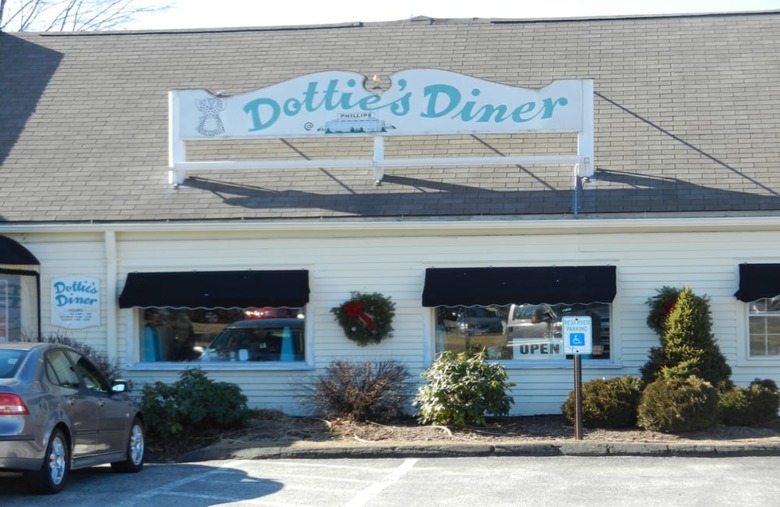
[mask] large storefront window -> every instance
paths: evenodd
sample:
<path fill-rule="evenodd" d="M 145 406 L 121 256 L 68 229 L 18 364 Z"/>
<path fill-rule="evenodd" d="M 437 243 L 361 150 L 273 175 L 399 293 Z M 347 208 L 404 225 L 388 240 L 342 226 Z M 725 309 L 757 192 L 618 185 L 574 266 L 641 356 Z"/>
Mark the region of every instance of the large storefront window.
<path fill-rule="evenodd" d="M 614 266 L 568 266 L 562 267 L 458 268 L 427 268 L 423 298 L 423 306 L 435 308 L 435 349 L 437 353 L 447 350 L 456 352 L 485 350 L 490 358 L 499 360 L 550 361 L 566 359 L 564 352 L 562 321 L 567 316 L 591 318 L 593 352 L 584 358 L 607 360 L 611 359 L 610 305 L 616 294 L 616 271 Z"/>
<path fill-rule="evenodd" d="M 118 302 L 122 308 L 137 308 L 139 334 L 136 338 L 137 360 L 142 363 L 181 362 L 251 364 L 306 361 L 305 305 L 309 301 L 308 272 L 304 270 L 289 271 L 247 271 L 130 273 Z"/>
<path fill-rule="evenodd" d="M 303 361 L 305 357 L 304 308 L 266 308 L 239 309 L 200 309 L 144 308 L 141 315 L 140 358 L 142 362 L 173 361 L 217 362 L 224 361 L 256 362 L 263 361 Z"/>
<path fill-rule="evenodd" d="M 610 349 L 609 304 L 603 303 L 575 304 L 549 304 L 543 303 L 481 306 L 440 306 L 436 308 L 436 353 L 447 350 L 456 352 L 485 350 L 490 359 L 517 360 L 546 360 L 565 359 L 562 341 L 562 317 L 567 316 L 590 317 L 592 324 L 593 353 L 583 357 L 595 359 L 610 359 Z"/>
<path fill-rule="evenodd" d="M 750 303 L 748 316 L 749 324 L 749 348 L 751 357 L 780 357 L 780 296 L 771 298 L 764 298 Z"/>

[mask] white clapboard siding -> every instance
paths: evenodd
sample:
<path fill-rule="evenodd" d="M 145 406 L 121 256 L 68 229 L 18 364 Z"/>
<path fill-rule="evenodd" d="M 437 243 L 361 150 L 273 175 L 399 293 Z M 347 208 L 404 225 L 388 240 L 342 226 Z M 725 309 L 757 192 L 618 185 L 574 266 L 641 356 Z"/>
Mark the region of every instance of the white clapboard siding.
<path fill-rule="evenodd" d="M 107 352 L 106 330 L 108 307 L 116 303 L 116 295 L 107 293 L 107 279 L 105 243 L 103 234 L 46 234 L 30 235 L 31 241 L 25 245 L 38 259 L 41 264 L 41 329 L 43 336 L 56 335 L 64 336 L 84 343 L 101 352 Z M 53 325 L 52 284 L 55 279 L 69 276 L 84 276 L 97 279 L 101 290 L 100 321 L 101 325 L 79 329 L 70 329 Z"/>
<path fill-rule="evenodd" d="M 128 273 L 136 271 L 245 270 L 308 269 L 311 290 L 307 324 L 314 361 L 307 370 L 207 370 L 211 377 L 239 384 L 253 407 L 278 409 L 293 414 L 306 413 L 295 387 L 313 380 L 334 360 L 359 361 L 398 360 L 409 366 L 414 386 L 433 355 L 432 310 L 420 307 L 426 267 L 548 266 L 553 265 L 617 265 L 617 296 L 611 309 L 612 361 L 585 361 L 584 379 L 635 374 L 647 359 L 648 349 L 658 344 L 658 337 L 645 325 L 648 309 L 646 302 L 660 287 L 689 285 L 696 293 L 710 298 L 714 334 L 734 371 L 734 381 L 744 386 L 756 377 L 780 379 L 780 360 L 758 361 L 747 359 L 745 305 L 732 297 L 738 286 L 738 265 L 743 262 L 778 262 L 780 235 L 775 231 L 719 230 L 715 221 L 711 231 L 660 232 L 622 229 L 618 232 L 578 230 L 574 225 L 564 234 L 537 228 L 529 232 L 519 223 L 516 231 L 475 223 L 467 229 L 448 232 L 446 225 L 431 223 L 430 229 L 373 230 L 367 222 L 365 230 L 282 230 L 267 230 L 171 232 L 151 227 L 145 232 L 116 232 L 116 294 L 103 293 L 101 325 L 77 332 L 96 348 L 114 350 L 137 385 L 158 380 L 174 382 L 182 365 L 134 366 L 129 353 L 138 334 L 137 311 L 118 310 L 117 329 L 108 330 L 108 312 L 113 312 Z M 25 244 L 41 261 L 43 331 L 52 333 L 50 289 L 51 279 L 73 274 L 98 278 L 104 291 L 108 284 L 107 252 L 104 234 L 30 234 Z M 379 344 L 360 347 L 345 338 L 329 310 L 348 299 L 351 291 L 380 292 L 397 303 L 393 336 Z M 505 362 L 515 385 L 513 414 L 556 413 L 574 384 L 570 364 L 525 366 Z M 108 347 L 109 336 L 117 336 L 117 342 Z"/>

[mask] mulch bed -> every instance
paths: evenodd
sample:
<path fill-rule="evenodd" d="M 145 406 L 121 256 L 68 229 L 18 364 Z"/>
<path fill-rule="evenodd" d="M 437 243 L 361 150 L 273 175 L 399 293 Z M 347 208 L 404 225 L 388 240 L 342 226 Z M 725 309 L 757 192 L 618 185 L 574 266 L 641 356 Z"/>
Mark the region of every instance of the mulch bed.
<path fill-rule="evenodd" d="M 509 443 L 568 440 L 575 439 L 574 427 L 567 425 L 561 415 L 507 417 L 490 419 L 485 427 L 472 427 L 460 428 L 418 424 L 412 417 L 379 422 L 357 422 L 339 419 L 329 421 L 311 417 L 294 417 L 275 412 L 258 412 L 245 428 L 213 434 L 162 439 L 147 438 L 148 458 L 149 462 L 170 462 L 186 452 L 217 443 L 247 443 L 264 447 L 330 443 L 407 444 L 420 443 Z M 726 426 L 722 425 L 703 431 L 674 435 L 633 428 L 608 430 L 604 429 L 583 429 L 583 438 L 588 441 L 609 442 L 726 442 L 780 442 L 780 418 L 769 424 L 757 427 Z"/>

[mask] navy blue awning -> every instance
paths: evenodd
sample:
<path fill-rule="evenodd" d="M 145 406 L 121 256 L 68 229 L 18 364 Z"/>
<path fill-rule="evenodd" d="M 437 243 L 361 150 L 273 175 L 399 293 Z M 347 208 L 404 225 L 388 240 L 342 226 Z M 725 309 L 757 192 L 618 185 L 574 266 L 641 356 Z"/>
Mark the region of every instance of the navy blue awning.
<path fill-rule="evenodd" d="M 733 295 L 739 300 L 745 302 L 753 301 L 764 298 L 771 298 L 780 295 L 780 264 L 746 264 L 739 264 L 739 290 Z"/>
<path fill-rule="evenodd" d="M 498 267 L 476 268 L 430 268 L 426 269 L 422 303 L 424 307 L 446 306 L 499 305 L 527 303 L 538 304 L 608 302 L 613 301 L 616 294 L 616 266 L 569 266 L 561 267 Z"/>
<path fill-rule="evenodd" d="M 119 298 L 119 308 L 142 307 L 211 308 L 286 307 L 301 307 L 309 302 L 308 270 L 247 271 L 144 272 L 128 274 L 124 288 Z"/>
<path fill-rule="evenodd" d="M 36 257 L 23 246 L 14 240 L 4 236 L 0 236 L 0 264 L 9 265 L 38 265 L 40 264 Z"/>

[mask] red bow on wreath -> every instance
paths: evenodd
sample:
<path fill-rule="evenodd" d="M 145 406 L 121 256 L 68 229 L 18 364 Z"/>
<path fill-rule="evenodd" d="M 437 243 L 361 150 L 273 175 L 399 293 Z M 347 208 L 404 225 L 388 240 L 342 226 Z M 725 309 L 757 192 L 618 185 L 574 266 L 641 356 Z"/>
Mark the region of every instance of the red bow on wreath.
<path fill-rule="evenodd" d="M 362 310 L 362 304 L 358 301 L 350 301 L 344 304 L 343 309 L 346 316 L 350 318 L 358 318 L 371 330 L 375 329 L 376 326 L 372 319 Z"/>

